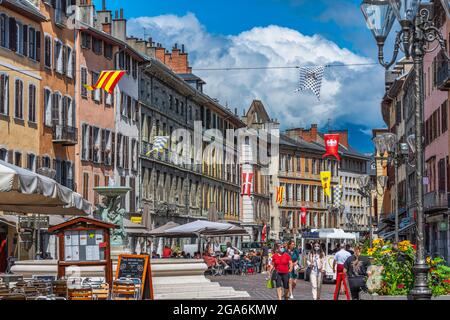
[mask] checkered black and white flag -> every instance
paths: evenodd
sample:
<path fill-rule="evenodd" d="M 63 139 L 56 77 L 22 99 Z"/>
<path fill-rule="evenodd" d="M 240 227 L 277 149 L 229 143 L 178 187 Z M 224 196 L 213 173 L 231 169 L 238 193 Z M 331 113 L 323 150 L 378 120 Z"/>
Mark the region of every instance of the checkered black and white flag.
<path fill-rule="evenodd" d="M 300 80 L 299 87 L 295 92 L 306 90 L 310 90 L 314 92 L 320 102 L 320 96 L 323 76 L 324 74 L 325 66 L 318 66 L 316 67 L 304 67 L 300 68 Z"/>

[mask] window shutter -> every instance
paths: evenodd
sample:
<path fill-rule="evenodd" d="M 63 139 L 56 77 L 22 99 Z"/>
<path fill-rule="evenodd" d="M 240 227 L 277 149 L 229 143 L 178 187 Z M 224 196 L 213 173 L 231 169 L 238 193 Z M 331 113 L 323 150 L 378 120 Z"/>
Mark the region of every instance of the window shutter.
<path fill-rule="evenodd" d="M 114 167 L 115 163 L 115 152 L 116 148 L 115 141 L 115 133 L 113 132 L 111 132 L 111 150 L 111 166 Z"/>
<path fill-rule="evenodd" d="M 15 18 L 9 18 L 9 48 L 13 51 L 17 51 L 17 27 Z"/>
<path fill-rule="evenodd" d="M 106 144 L 105 139 L 106 134 L 105 129 L 101 129 L 101 157 L 100 162 L 104 163 L 108 161 L 105 161 L 105 154 Z"/>
<path fill-rule="evenodd" d="M 14 151 L 12 150 L 8 150 L 8 161 L 10 164 L 14 164 Z"/>
<path fill-rule="evenodd" d="M 36 31 L 36 61 L 41 61 L 41 33 L 40 31 Z"/>
<path fill-rule="evenodd" d="M 93 151 L 94 146 L 93 139 L 93 127 L 91 126 L 89 126 L 89 158 L 88 160 L 92 161 L 93 159 Z"/>
<path fill-rule="evenodd" d="M 28 26 L 26 25 L 24 25 L 22 30 L 23 40 L 23 54 L 24 56 L 28 56 Z"/>

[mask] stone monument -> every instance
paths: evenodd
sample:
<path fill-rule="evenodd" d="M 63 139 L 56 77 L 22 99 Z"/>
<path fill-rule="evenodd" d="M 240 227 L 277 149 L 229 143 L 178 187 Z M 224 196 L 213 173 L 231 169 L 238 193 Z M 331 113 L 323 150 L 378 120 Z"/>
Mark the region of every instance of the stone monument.
<path fill-rule="evenodd" d="M 99 204 L 94 212 L 94 217 L 109 223 L 115 224 L 119 226 L 118 228 L 111 230 L 111 256 L 113 260 L 117 260 L 118 255 L 122 253 L 128 253 L 125 241 L 126 234 L 124 229 L 123 220 L 126 210 L 120 207 L 120 199 L 127 194 L 132 189 L 128 187 L 116 186 L 114 180 L 110 179 L 108 187 L 96 187 L 92 189 L 103 197 L 103 203 Z"/>

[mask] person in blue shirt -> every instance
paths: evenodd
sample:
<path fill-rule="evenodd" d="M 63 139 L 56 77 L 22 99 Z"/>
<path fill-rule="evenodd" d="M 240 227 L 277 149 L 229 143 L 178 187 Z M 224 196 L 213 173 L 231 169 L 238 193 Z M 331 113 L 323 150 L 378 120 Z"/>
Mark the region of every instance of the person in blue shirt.
<path fill-rule="evenodd" d="M 289 291 L 290 299 L 294 299 L 293 293 L 295 289 L 297 283 L 299 266 L 298 264 L 300 256 L 298 249 L 296 247 L 295 241 L 291 240 L 288 243 L 287 249 L 288 248 L 287 252 L 291 257 L 291 258 L 293 265 L 292 271 L 289 274 Z"/>

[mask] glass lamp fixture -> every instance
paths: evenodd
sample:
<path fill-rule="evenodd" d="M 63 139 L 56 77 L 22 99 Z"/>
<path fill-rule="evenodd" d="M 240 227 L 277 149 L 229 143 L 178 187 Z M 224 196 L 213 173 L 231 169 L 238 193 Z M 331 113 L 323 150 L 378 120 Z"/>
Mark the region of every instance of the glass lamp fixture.
<path fill-rule="evenodd" d="M 396 135 L 393 133 L 386 133 L 382 136 L 384 136 L 386 147 L 387 152 L 390 153 L 395 153 L 397 150 L 397 144 L 398 140 Z"/>
<path fill-rule="evenodd" d="M 395 21 L 395 15 L 393 9 L 390 4 L 388 0 L 363 0 L 360 7 L 365 19 L 367 26 L 371 31 L 375 38 L 378 43 L 384 43 Z"/>
<path fill-rule="evenodd" d="M 369 185 L 370 181 L 370 177 L 367 175 L 363 175 L 358 178 L 358 184 L 360 188 L 365 188 Z"/>
<path fill-rule="evenodd" d="M 395 15 L 400 24 L 403 28 L 406 27 L 411 26 L 419 10 L 420 0 L 389 0 Z"/>
<path fill-rule="evenodd" d="M 384 139 L 383 135 L 379 135 L 372 139 L 375 145 L 377 155 L 379 155 L 382 157 L 383 157 L 387 150 L 385 138 Z"/>
<path fill-rule="evenodd" d="M 415 155 L 416 152 L 416 138 L 415 134 L 412 134 L 407 137 L 407 142 L 411 150 Z"/>

